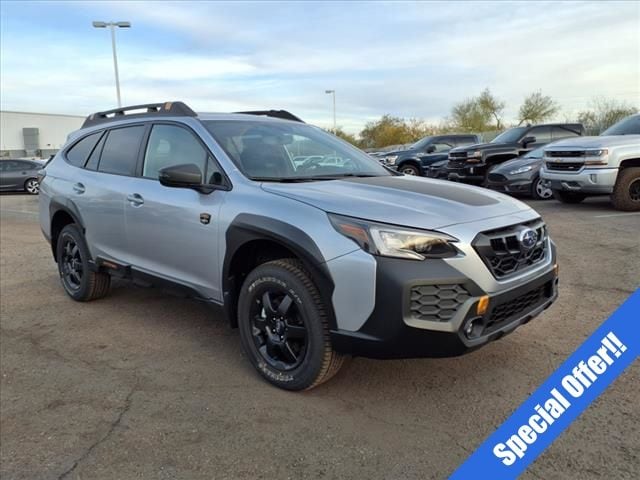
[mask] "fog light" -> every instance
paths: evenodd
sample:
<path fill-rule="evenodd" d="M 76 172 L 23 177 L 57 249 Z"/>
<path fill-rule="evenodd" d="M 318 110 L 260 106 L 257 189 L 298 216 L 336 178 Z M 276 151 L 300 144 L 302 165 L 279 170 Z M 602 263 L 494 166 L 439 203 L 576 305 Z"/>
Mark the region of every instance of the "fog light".
<path fill-rule="evenodd" d="M 490 296 L 487 295 L 480 297 L 476 307 L 476 311 L 477 315 L 483 315 L 488 311 L 489 303 L 489 297 Z"/>
<path fill-rule="evenodd" d="M 480 317 L 474 317 L 468 321 L 464 329 L 464 332 L 467 338 L 472 339 L 476 338 L 480 336 L 484 328 L 483 323 L 483 319 Z"/>

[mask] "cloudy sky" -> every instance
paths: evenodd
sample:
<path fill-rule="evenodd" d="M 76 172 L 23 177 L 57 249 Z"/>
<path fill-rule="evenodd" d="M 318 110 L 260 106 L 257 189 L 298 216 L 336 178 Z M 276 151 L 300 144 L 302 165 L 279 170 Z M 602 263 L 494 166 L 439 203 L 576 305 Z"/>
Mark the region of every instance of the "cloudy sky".
<path fill-rule="evenodd" d="M 567 117 L 588 106 L 591 99 L 600 95 L 640 106 L 640 2 L 559 2 L 555 3 L 509 2 L 299 2 L 46 2 L 2 0 L 0 23 L 1 108 L 5 110 L 83 114 L 115 107 L 115 90 L 109 31 L 91 28 L 91 20 L 129 20 L 133 28 L 116 32 L 123 104 L 135 104 L 177 99 L 187 101 L 196 111 L 230 111 L 246 109 L 285 108 L 320 126 L 332 125 L 331 97 L 324 90 L 336 89 L 338 124 L 353 132 L 384 113 L 435 121 L 448 115 L 453 104 L 488 87 L 507 103 L 506 118 L 514 119 L 523 96 L 537 89 L 557 99 Z"/>

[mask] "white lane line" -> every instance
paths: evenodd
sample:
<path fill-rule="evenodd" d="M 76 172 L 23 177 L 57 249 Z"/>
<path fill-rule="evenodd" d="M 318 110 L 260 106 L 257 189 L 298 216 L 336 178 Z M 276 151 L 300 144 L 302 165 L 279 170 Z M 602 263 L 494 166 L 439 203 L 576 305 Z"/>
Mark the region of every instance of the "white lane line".
<path fill-rule="evenodd" d="M 593 217 L 595 218 L 603 218 L 612 217 L 627 216 L 640 215 L 640 212 L 629 212 L 627 213 L 608 214 L 602 215 L 597 215 Z"/>
<path fill-rule="evenodd" d="M 20 210 L 6 209 L 0 209 L 0 214 L 5 212 L 7 213 L 22 214 L 38 216 L 39 214 L 36 212 Z"/>

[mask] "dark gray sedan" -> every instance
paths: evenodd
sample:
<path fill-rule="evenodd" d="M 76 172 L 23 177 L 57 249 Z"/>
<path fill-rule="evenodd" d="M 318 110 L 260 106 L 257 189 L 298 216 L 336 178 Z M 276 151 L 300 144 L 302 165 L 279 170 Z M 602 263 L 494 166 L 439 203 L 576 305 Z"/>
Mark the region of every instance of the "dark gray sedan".
<path fill-rule="evenodd" d="M 539 173 L 542 164 L 543 148 L 541 147 L 515 159 L 500 164 L 490 170 L 485 186 L 491 189 L 505 193 L 512 194 L 522 194 L 529 195 L 535 199 L 544 200 L 552 198 L 552 191 L 543 185 L 540 178 Z"/>
<path fill-rule="evenodd" d="M 23 191 L 34 195 L 39 193 L 39 185 L 37 176 L 39 171 L 44 167 L 45 162 L 36 160 L 18 159 L 13 160 L 0 160 L 0 191 Z"/>

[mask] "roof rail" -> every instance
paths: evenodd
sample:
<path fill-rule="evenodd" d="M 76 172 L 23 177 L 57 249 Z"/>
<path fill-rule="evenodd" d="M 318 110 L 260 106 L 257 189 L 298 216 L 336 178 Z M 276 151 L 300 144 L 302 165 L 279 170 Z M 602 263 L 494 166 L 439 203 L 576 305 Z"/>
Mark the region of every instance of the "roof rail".
<path fill-rule="evenodd" d="M 234 113 L 252 115 L 265 116 L 277 118 L 294 121 L 302 123 L 306 123 L 302 119 L 285 110 L 267 110 L 263 111 L 250 111 L 236 112 Z"/>
<path fill-rule="evenodd" d="M 93 113 L 86 118 L 81 128 L 85 128 L 91 126 L 99 124 L 123 119 L 124 118 L 134 118 L 143 117 L 149 115 L 186 116 L 194 117 L 198 115 L 188 106 L 184 103 L 179 101 L 169 102 L 130 106 L 99 112 Z M 143 112 L 129 113 L 125 112 L 144 110 Z"/>

